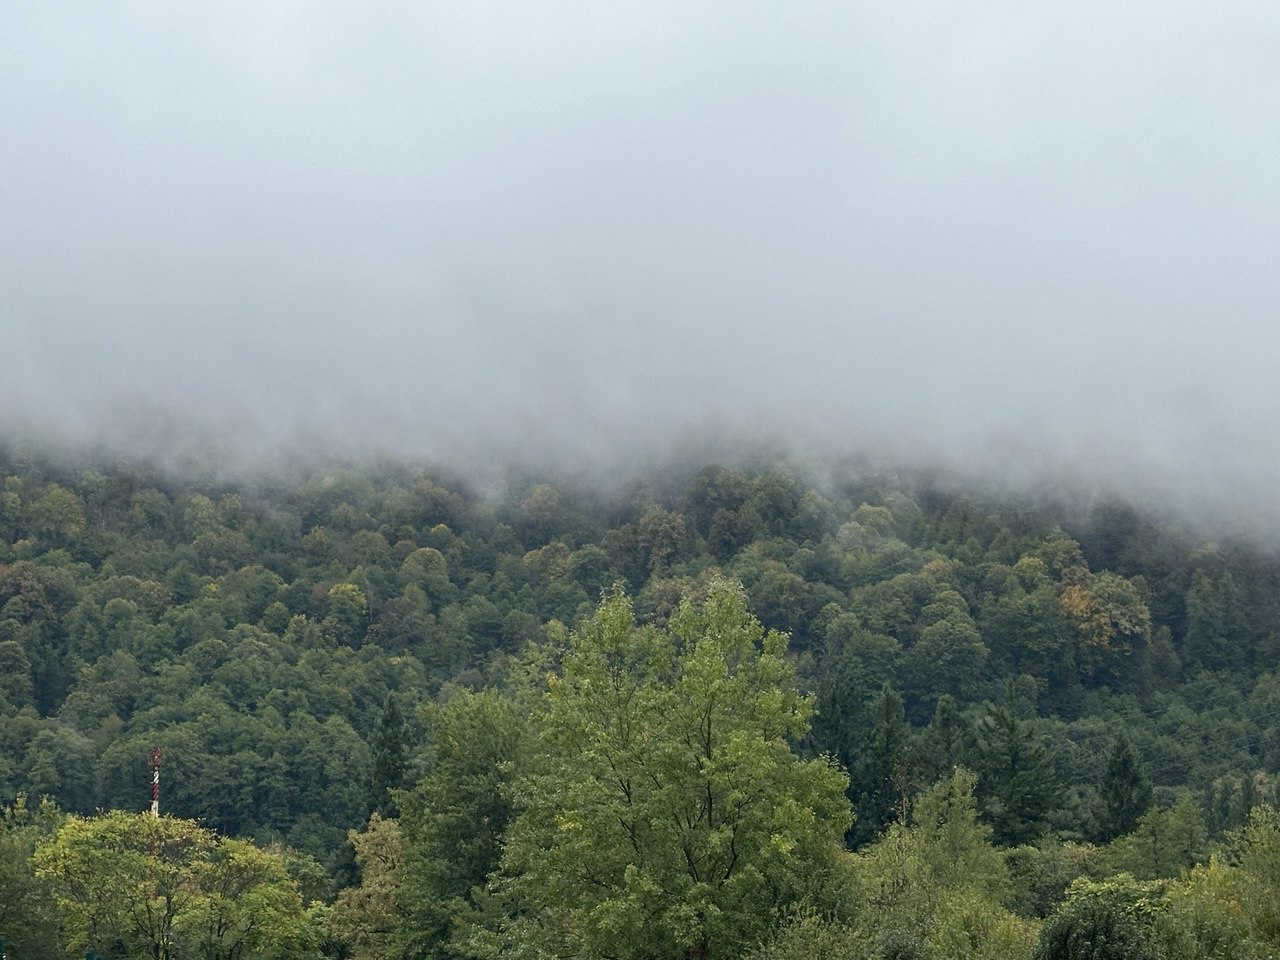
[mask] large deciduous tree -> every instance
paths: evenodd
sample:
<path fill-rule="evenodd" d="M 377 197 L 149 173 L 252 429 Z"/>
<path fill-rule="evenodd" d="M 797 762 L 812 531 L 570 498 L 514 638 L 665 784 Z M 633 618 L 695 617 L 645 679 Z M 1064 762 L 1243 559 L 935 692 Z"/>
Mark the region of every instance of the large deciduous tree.
<path fill-rule="evenodd" d="M 788 744 L 806 733 L 813 703 L 796 689 L 793 670 L 784 658 L 785 636 L 765 629 L 748 612 L 741 585 L 716 580 L 703 603 L 684 602 L 665 630 L 636 625 L 628 598 L 618 593 L 604 602 L 593 619 L 568 638 L 560 675 L 552 677 L 535 721 L 543 751 L 517 789 L 523 811 L 507 833 L 501 884 L 516 910 L 489 946 L 503 954 L 592 958 L 686 957 L 707 960 L 736 956 L 763 939 L 779 910 L 811 893 L 837 857 L 850 816 L 843 772 L 827 760 L 801 760 Z"/>
<path fill-rule="evenodd" d="M 69 817 L 53 837 L 39 846 L 34 857 L 37 876 L 50 883 L 67 932 L 67 946 L 73 953 L 91 949 L 101 956 L 144 956 L 164 960 L 180 956 L 196 956 L 210 960 L 299 957 L 317 945 L 315 932 L 282 858 L 242 841 L 222 838 L 192 821 L 117 811 L 93 818 Z"/>
<path fill-rule="evenodd" d="M 1066 899 L 1042 931 L 1033 960 L 1164 960 L 1157 943 L 1157 888 L 1153 884 L 1137 882 L 1128 874 L 1121 874 L 1106 881 L 1096 882 L 1079 879 L 1072 884 Z"/>

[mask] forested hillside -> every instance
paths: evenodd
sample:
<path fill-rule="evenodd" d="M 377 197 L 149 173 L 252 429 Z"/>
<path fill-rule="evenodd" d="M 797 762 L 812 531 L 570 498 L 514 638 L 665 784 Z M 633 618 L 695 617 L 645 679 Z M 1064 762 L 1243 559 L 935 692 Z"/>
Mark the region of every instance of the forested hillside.
<path fill-rule="evenodd" d="M 91 949 L 106 957 L 155 948 L 173 956 L 286 956 L 876 957 L 1075 956 L 1082 930 L 1105 929 L 1119 956 L 1273 956 L 1280 947 L 1280 822 L 1272 807 L 1280 761 L 1280 556 L 1265 542 L 1213 533 L 1112 497 L 1070 502 L 985 492 L 864 460 L 815 467 L 777 462 L 664 470 L 607 488 L 515 473 L 481 486 L 419 466 L 387 463 L 200 480 L 137 462 L 85 464 L 13 448 L 0 451 L 0 932 L 17 958 Z M 83 878 L 143 876 L 131 889 L 187 891 L 166 921 L 143 931 L 121 900 L 90 901 Z M 161 821 L 112 813 L 148 807 L 150 749 L 163 748 Z M 249 892 L 267 919 L 257 926 L 231 908 Z M 128 852 L 127 863 L 85 859 L 103 845 Z"/>

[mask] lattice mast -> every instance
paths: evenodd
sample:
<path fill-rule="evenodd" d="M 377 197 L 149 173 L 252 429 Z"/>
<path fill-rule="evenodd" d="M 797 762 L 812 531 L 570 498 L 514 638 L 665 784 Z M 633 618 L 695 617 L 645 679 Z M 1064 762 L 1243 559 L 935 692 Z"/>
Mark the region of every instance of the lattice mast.
<path fill-rule="evenodd" d="M 159 817 L 159 804 L 160 770 L 164 757 L 162 749 L 154 746 L 150 751 L 148 761 L 151 772 L 151 816 Z"/>

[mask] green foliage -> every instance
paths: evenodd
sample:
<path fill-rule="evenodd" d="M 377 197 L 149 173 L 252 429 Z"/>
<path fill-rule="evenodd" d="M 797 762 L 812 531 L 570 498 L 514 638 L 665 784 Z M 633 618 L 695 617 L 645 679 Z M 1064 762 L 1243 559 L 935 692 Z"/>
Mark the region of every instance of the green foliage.
<path fill-rule="evenodd" d="M 944 777 L 956 767 L 964 764 L 974 753 L 975 747 L 973 726 L 968 717 L 961 713 L 956 700 L 949 695 L 944 695 L 938 700 L 931 723 L 921 732 L 918 746 L 920 766 L 924 782 L 933 782 Z"/>
<path fill-rule="evenodd" d="M 1241 597 L 1231 572 L 1227 570 L 1215 575 L 1202 569 L 1193 574 L 1186 598 L 1187 624 L 1184 646 L 1184 661 L 1189 665 L 1197 665 L 1212 669 L 1239 669 L 1246 661 L 1245 634 Z"/>
<path fill-rule="evenodd" d="M 1103 772 L 1102 793 L 1105 809 L 1102 821 L 1103 839 L 1107 840 L 1130 833 L 1137 827 L 1140 817 L 1152 806 L 1153 790 L 1132 744 L 1126 736 L 1120 734 L 1114 741 Z"/>
<path fill-rule="evenodd" d="M 393 792 L 406 785 L 408 774 L 409 733 L 407 721 L 400 707 L 398 699 L 393 692 L 388 695 L 378 719 L 370 745 L 369 802 L 370 811 L 386 818 L 396 818 L 400 812 Z"/>
<path fill-rule="evenodd" d="M 282 855 L 234 838 L 220 838 L 205 859 L 193 863 L 190 881 L 197 891 L 181 914 L 175 916 L 175 941 L 188 951 L 211 960 L 248 960 L 252 958 L 294 958 L 315 952 L 319 936 L 311 915 L 303 909 L 298 888 Z"/>
<path fill-rule="evenodd" d="M 1166 879 L 1188 925 L 1162 935 L 1170 956 L 1274 950 L 1264 883 L 1240 864 L 1249 811 L 1275 800 L 1280 741 L 1277 733 L 1280 561 L 1269 551 L 1225 534 L 1212 541 L 1128 504 L 1099 500 L 1088 512 L 943 488 L 927 477 L 868 462 L 826 463 L 818 473 L 742 463 L 649 475 L 617 491 L 577 489 L 563 478 L 517 476 L 480 494 L 415 466 L 391 463 L 238 481 L 123 464 L 73 464 L 0 445 L 0 803 L 47 793 L 72 812 L 147 805 L 149 747 L 165 747 L 164 809 L 231 834 L 293 844 L 339 871 L 344 838 L 376 807 L 388 815 L 400 797 L 405 845 L 392 953 L 442 956 L 504 926 L 511 885 L 489 887 L 510 824 L 533 798 L 550 805 L 556 793 L 541 780 L 570 762 L 566 745 L 533 747 L 551 728 L 529 719 L 564 636 L 621 579 L 636 597 L 637 634 L 657 627 L 669 663 L 683 662 L 681 599 L 705 596 L 721 571 L 742 578 L 749 608 L 766 626 L 792 631 L 787 660 L 816 699 L 812 732 L 794 743 L 809 756 L 831 753 L 851 772 L 858 849 L 920 830 L 902 812 L 927 802 L 918 791 L 963 766 L 975 770 L 978 818 L 993 827 L 1016 879 L 1005 903 L 1025 917 L 1051 915 L 1070 880 L 1120 869 Z M 1000 892 L 926 896 L 931 928 L 903 934 L 873 926 L 856 934 L 873 955 L 977 950 L 1001 940 Z M 1193 805 L 1145 811 L 1144 769 L 1160 798 L 1195 793 L 1211 838 L 1230 837 L 1215 866 Z M 392 698 L 415 731 L 410 704 L 437 726 L 424 747 L 394 721 Z M 5 856 L 17 865 L 37 834 L 13 827 Z M 821 909 L 854 899 L 844 881 L 830 881 Z M 678 670 L 652 666 L 653 687 L 674 683 Z M 905 861 L 931 878 L 935 868 L 922 853 Z M 831 922 L 844 931 L 858 929 L 844 906 Z M 506 681 L 510 695 L 465 693 Z M 1244 903 L 1259 922 L 1232 926 Z M 1116 837 L 1102 851 L 1077 841 Z M 888 878 L 907 868 L 881 856 Z"/>
<path fill-rule="evenodd" d="M 403 879 L 397 898 L 405 921 L 397 935 L 397 950 L 407 957 L 443 957 L 455 955 L 452 941 L 466 939 L 486 880 L 499 866 L 503 837 L 514 814 L 509 780 L 512 765 L 526 756 L 529 747 L 527 719 L 513 700 L 491 690 L 475 693 L 456 691 L 443 703 L 426 705 L 421 712 L 429 749 L 429 772 L 412 788 L 398 794 L 405 845 Z"/>
<path fill-rule="evenodd" d="M 952 960 L 959 957 L 974 960 L 1006 960 L 1011 957 L 1026 957 L 1036 942 L 1036 927 L 1013 914 L 989 898 L 970 891 L 958 891 L 943 899 L 934 917 L 933 928 L 925 942 L 924 956 L 930 960 Z"/>
<path fill-rule="evenodd" d="M 1005 851 L 1011 879 L 1011 895 L 1009 904 L 1020 916 L 1042 918 L 1049 916 L 1063 899 L 1070 884 L 1078 878 L 1098 879 L 1104 875 L 1103 853 L 1098 847 L 1044 838 L 1034 846 L 1024 845 Z"/>
<path fill-rule="evenodd" d="M 905 720 L 903 700 L 892 687 L 886 685 L 869 703 L 867 713 L 868 727 L 851 735 L 852 741 L 841 754 L 851 772 L 851 797 L 857 816 L 850 838 L 855 847 L 873 840 L 892 822 L 904 819 L 913 785 L 914 769 L 913 745 L 910 730 Z"/>
<path fill-rule="evenodd" d="M 1072 884 L 1065 902 L 1044 927 L 1033 960 L 1166 960 L 1158 942 L 1159 891 L 1155 885 L 1136 882 L 1125 873 L 1101 883 L 1079 879 Z"/>
<path fill-rule="evenodd" d="M 1179 882 L 1170 885 L 1161 924 L 1162 941 L 1169 960 L 1260 960 L 1276 956 L 1266 940 L 1258 938 L 1259 928 L 1267 925 L 1264 905 L 1255 896 L 1259 888 L 1246 873 L 1213 857 L 1208 864 L 1196 867 Z M 1274 901 L 1274 893 L 1264 897 Z"/>
<path fill-rule="evenodd" d="M 1061 799 L 1062 784 L 1044 747 L 1035 740 L 1028 724 L 1017 717 L 1010 694 L 1004 704 L 988 704 L 976 727 L 977 749 L 976 757 L 984 811 L 994 827 L 997 840 L 1012 845 L 1032 842 L 1046 830 L 1048 818 Z"/>
<path fill-rule="evenodd" d="M 992 829 L 979 821 L 974 796 L 976 775 L 962 768 L 956 768 L 949 778 L 940 781 L 917 797 L 912 808 L 912 828 L 921 847 L 921 852 L 936 883 L 948 888 L 969 887 L 1003 902 L 1009 895 L 1008 869 L 1002 856 L 992 845 Z"/>
<path fill-rule="evenodd" d="M 326 615 L 322 624 L 327 636 L 337 643 L 352 646 L 359 646 L 368 625 L 369 606 L 365 593 L 354 583 L 340 583 L 329 589 L 327 596 Z"/>
<path fill-rule="evenodd" d="M 1140 879 L 1152 879 L 1174 877 L 1207 857 L 1208 847 L 1206 832 L 1197 804 L 1191 797 L 1183 795 L 1169 810 L 1153 808 L 1141 817 L 1135 831 L 1114 841 L 1107 857 L 1115 870 L 1129 873 Z"/>
<path fill-rule="evenodd" d="M 1235 870 L 1211 862 L 1208 868 L 1199 868 L 1191 874 L 1190 885 L 1202 876 L 1205 883 L 1212 889 L 1214 881 L 1225 874 L 1227 893 L 1217 895 L 1218 901 L 1225 901 L 1224 906 L 1236 908 L 1248 918 L 1250 937 L 1274 952 L 1280 948 L 1280 814 L 1273 806 L 1254 807 L 1245 826 L 1234 834 L 1228 852 Z M 1216 867 L 1217 877 L 1210 868 Z"/>
<path fill-rule="evenodd" d="M 1075 679 L 1076 653 L 1070 626 L 1059 607 L 1057 586 L 1045 561 L 1037 556 L 1025 555 L 1011 567 L 999 566 L 989 570 L 978 625 L 998 667 L 1005 675 L 1030 674 L 1043 686 L 1056 707 L 1064 707 Z"/>
<path fill-rule="evenodd" d="M 401 918 L 398 902 L 406 843 L 395 819 L 384 820 L 375 811 L 365 831 L 351 831 L 349 835 L 361 873 L 360 885 L 345 888 L 339 894 L 326 919 L 326 932 L 331 939 L 343 944 L 352 960 L 380 960 L 390 955 L 392 941 Z"/>
<path fill-rule="evenodd" d="M 820 957 L 835 960 L 879 960 L 885 953 L 869 944 L 864 934 L 857 928 L 810 911 L 805 911 L 796 917 L 789 919 L 767 942 L 746 955 L 745 960 L 809 960 Z"/>
<path fill-rule="evenodd" d="M 917 797 L 909 826 L 897 823 L 858 857 L 855 875 L 860 928 L 869 942 L 906 944 L 924 958 L 1025 956 L 1034 938 L 1034 926 L 1015 915 L 1002 904 L 1010 896 L 1009 871 L 999 851 L 991 843 L 991 829 L 979 821 L 974 795 L 974 774 L 959 768 Z"/>
<path fill-rule="evenodd" d="M 142 955 L 163 959 L 194 954 L 214 960 L 296 957 L 318 946 L 316 934 L 282 858 L 237 839 L 221 838 L 191 821 L 116 812 L 89 819 L 69 817 L 52 836 L 40 844 L 34 856 L 37 876 L 50 883 L 66 929 L 68 949 L 74 952 L 91 950 L 102 956 Z"/>
<path fill-rule="evenodd" d="M 0 641 L 0 713 L 15 713 L 20 709 L 34 707 L 32 679 L 31 675 L 32 665 L 22 645 L 14 640 Z"/>
<path fill-rule="evenodd" d="M 806 733 L 812 702 L 798 693 L 784 653 L 785 637 L 765 630 L 749 613 L 740 587 L 723 581 L 713 583 L 703 604 L 683 603 L 666 631 L 636 626 L 624 595 L 606 599 L 593 619 L 569 637 L 560 676 L 553 676 L 535 720 L 543 752 L 517 786 L 521 810 L 504 843 L 502 890 L 517 910 L 494 943 L 529 956 L 542 949 L 585 957 L 696 956 L 706 958 L 734 957 L 764 937 L 776 912 L 819 890 L 823 873 L 833 867 L 848 816 L 842 773 L 824 760 L 801 761 L 787 745 Z"/>
<path fill-rule="evenodd" d="M 906 679 L 906 688 L 922 706 L 933 706 L 940 695 L 950 695 L 967 700 L 973 699 L 980 689 L 988 655 L 988 649 L 962 597 L 956 591 L 944 588 L 937 591 L 920 612 L 917 622 L 920 628 L 914 643 L 904 656 L 903 669 Z"/>
<path fill-rule="evenodd" d="M 36 875 L 33 858 L 37 845 L 51 837 L 63 820 L 63 815 L 52 802 L 46 799 L 33 808 L 24 795 L 19 795 L 13 804 L 0 809 L 0 934 L 4 937 L 9 956 L 47 960 L 60 956 L 57 941 L 59 918 L 54 908 L 52 888 L 47 879 Z"/>

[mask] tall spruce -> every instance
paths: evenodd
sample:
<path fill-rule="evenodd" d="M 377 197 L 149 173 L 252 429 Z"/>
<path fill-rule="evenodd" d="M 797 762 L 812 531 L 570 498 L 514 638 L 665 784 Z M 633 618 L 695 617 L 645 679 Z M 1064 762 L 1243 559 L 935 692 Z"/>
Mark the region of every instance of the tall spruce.
<path fill-rule="evenodd" d="M 1152 786 L 1144 771 L 1140 758 L 1126 735 L 1120 732 L 1114 740 L 1103 772 L 1102 791 L 1105 809 L 1101 824 L 1102 840 L 1107 841 L 1130 833 L 1136 828 L 1141 817 L 1151 806 L 1153 799 Z"/>
<path fill-rule="evenodd" d="M 1046 750 L 1036 742 L 1028 725 L 1017 717 L 1011 685 L 1004 704 L 989 703 L 984 716 L 979 719 L 976 727 L 979 788 L 985 813 L 1000 844 L 1013 845 L 1033 842 L 1047 827 L 1049 815 L 1058 807 L 1063 791 L 1063 785 Z"/>
<path fill-rule="evenodd" d="M 945 778 L 956 768 L 971 762 L 970 755 L 973 749 L 973 734 L 972 725 L 966 716 L 962 714 L 955 698 L 948 694 L 944 694 L 938 699 L 932 721 L 920 736 L 920 762 L 922 783 L 936 782 Z"/>
<path fill-rule="evenodd" d="M 905 821 L 909 798 L 916 779 L 916 759 L 911 729 L 905 719 L 903 698 L 891 685 L 886 683 L 871 702 L 869 711 L 871 726 L 859 751 L 850 758 L 853 806 L 857 814 L 848 838 L 855 847 L 879 838 L 889 823 Z"/>
<path fill-rule="evenodd" d="M 380 713 L 370 744 L 370 768 L 368 780 L 368 805 L 370 814 L 377 813 L 386 820 L 400 816 L 393 790 L 406 786 L 408 767 L 408 725 L 394 692 L 390 692 Z"/>

